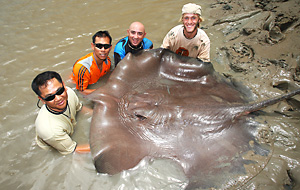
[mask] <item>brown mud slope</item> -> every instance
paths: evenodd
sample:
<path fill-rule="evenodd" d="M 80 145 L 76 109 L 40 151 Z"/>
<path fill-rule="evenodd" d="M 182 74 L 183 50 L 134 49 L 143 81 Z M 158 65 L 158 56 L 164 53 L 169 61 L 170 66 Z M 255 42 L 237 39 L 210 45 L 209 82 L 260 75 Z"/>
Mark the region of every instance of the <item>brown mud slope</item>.
<path fill-rule="evenodd" d="M 215 20 L 212 24 L 214 29 L 219 30 L 224 34 L 225 40 L 224 46 L 219 49 L 216 56 L 218 60 L 230 68 L 225 69 L 224 73 L 229 77 L 234 73 L 240 78 L 250 82 L 252 90 L 259 89 L 258 94 L 269 94 L 269 91 L 278 92 L 272 88 L 276 86 L 280 88 L 296 88 L 293 84 L 299 84 L 300 80 L 300 22 L 299 18 L 300 14 L 300 0 L 276 0 L 272 1 L 268 0 L 263 0 L 247 1 L 243 1 L 224 1 L 216 3 L 212 5 L 213 11 L 212 17 L 221 18 Z M 253 81 L 258 81 L 259 86 L 253 84 Z M 267 92 L 260 92 L 263 88 Z M 224 11 L 216 11 L 221 8 Z"/>
<path fill-rule="evenodd" d="M 250 88 L 255 95 L 254 99 L 264 99 L 290 91 L 300 87 L 300 0 L 218 0 L 212 2 L 210 8 L 204 12 L 206 20 L 202 25 L 209 35 L 211 31 L 220 31 L 222 40 L 213 36 L 210 37 L 213 49 L 211 55 L 213 63 L 217 71 L 227 77 L 241 82 Z M 300 146 L 300 95 L 265 109 L 265 113 L 260 116 L 260 122 L 265 123 L 272 135 L 275 145 L 273 157 L 265 169 L 256 177 L 244 186 L 245 189 L 300 189 L 300 151 L 298 147 Z"/>

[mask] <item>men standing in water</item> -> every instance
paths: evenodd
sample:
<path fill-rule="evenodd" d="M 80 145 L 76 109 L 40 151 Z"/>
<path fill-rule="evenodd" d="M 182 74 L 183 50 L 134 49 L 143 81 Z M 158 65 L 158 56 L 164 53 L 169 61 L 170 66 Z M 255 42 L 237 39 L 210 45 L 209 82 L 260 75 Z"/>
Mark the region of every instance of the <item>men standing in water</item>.
<path fill-rule="evenodd" d="M 128 36 L 121 39 L 116 45 L 114 51 L 114 56 L 115 66 L 123 59 L 128 52 L 130 52 L 133 54 L 143 49 L 151 49 L 153 48 L 153 44 L 149 39 L 145 38 L 146 34 L 144 25 L 142 23 L 138 22 L 133 22 L 130 26 L 128 30 L 127 29 Z"/>
<path fill-rule="evenodd" d="M 71 139 L 70 135 L 74 132 L 74 126 L 76 125 L 76 121 L 75 117 L 77 112 L 83 108 L 83 107 L 74 91 L 70 88 L 65 86 L 64 82 L 59 74 L 53 71 L 46 71 L 36 76 L 32 82 L 31 86 L 34 92 L 38 95 L 39 101 L 41 101 L 45 104 L 41 107 L 35 122 L 36 128 L 36 139 L 37 143 L 40 147 L 44 149 L 48 149 L 52 147 L 62 154 L 64 155 L 72 153 L 75 149 L 78 152 L 89 152 L 90 149 L 88 145 L 77 146 L 77 143 Z"/>
<path fill-rule="evenodd" d="M 201 16 L 201 6 L 191 3 L 187 3 L 189 4 L 184 5 L 182 9 L 182 15 L 181 20 L 183 24 L 175 27 L 170 30 L 165 37 L 161 46 L 163 48 L 169 49 L 177 54 L 197 58 L 205 62 L 210 62 L 210 41 L 206 33 L 201 29 L 199 29 L 200 23 L 204 20 Z"/>
<path fill-rule="evenodd" d="M 72 78 L 76 85 L 76 89 L 80 91 L 84 94 L 88 94 L 94 91 L 96 89 L 87 89 L 88 85 L 96 83 L 99 79 L 99 78 L 103 76 L 110 71 L 111 64 L 111 60 L 108 55 L 112 47 L 111 43 L 112 39 L 108 31 L 99 31 L 93 35 L 92 40 L 91 47 L 93 51 L 90 53 L 77 60 L 73 66 L 73 73 Z"/>

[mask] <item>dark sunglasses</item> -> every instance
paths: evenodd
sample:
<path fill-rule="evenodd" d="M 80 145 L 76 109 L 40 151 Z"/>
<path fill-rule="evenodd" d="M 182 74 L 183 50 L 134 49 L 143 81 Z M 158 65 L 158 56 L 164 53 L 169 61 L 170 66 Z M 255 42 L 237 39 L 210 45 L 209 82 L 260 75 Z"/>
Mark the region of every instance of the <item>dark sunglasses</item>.
<path fill-rule="evenodd" d="M 56 93 L 49 96 L 45 98 L 41 97 L 42 99 L 46 101 L 50 101 L 54 100 L 56 95 L 61 95 L 65 90 L 64 86 L 62 86 L 62 87 L 58 89 Z"/>
<path fill-rule="evenodd" d="M 102 44 L 98 43 L 96 44 L 95 42 L 94 44 L 97 48 L 102 49 L 104 46 L 104 49 L 107 49 L 111 47 L 111 44 Z"/>

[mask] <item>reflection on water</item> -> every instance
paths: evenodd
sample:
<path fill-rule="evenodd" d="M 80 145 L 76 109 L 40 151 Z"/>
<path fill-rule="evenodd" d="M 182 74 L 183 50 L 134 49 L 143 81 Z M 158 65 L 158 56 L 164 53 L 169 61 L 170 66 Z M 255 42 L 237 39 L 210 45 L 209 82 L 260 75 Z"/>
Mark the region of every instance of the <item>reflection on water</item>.
<path fill-rule="evenodd" d="M 0 24 L 1 30 L 0 49 L 1 55 L 0 62 L 1 68 L 0 72 L 1 88 L 0 101 L 0 138 L 1 150 L 0 181 L 1 189 L 92 189 L 143 189 L 183 189 L 188 181 L 178 166 L 171 161 L 161 160 L 143 160 L 136 170 L 130 170 L 114 176 L 96 174 L 90 154 L 81 155 L 77 154 L 62 156 L 54 151 L 45 151 L 36 146 L 35 139 L 35 128 L 34 123 L 38 110 L 36 106 L 37 99 L 30 87 L 31 81 L 38 73 L 48 70 L 56 70 L 62 75 L 68 86 L 75 87 L 68 79 L 73 64 L 77 59 L 91 51 L 90 46 L 92 34 L 99 30 L 108 30 L 113 38 L 113 44 L 126 35 L 126 31 L 130 23 L 137 20 L 142 22 L 146 26 L 147 38 L 152 40 L 155 48 L 159 47 L 165 34 L 178 23 L 182 5 L 191 1 L 183 0 L 148 1 L 126 0 L 82 1 L 78 0 L 68 1 L 48 0 L 42 1 L 20 0 L 1 0 L 0 5 Z M 299 142 L 299 132 L 295 127 L 291 132 L 285 131 L 287 125 L 294 126 L 293 122 L 299 124 L 299 120 L 283 122 L 278 121 L 274 123 L 274 130 L 280 131 L 282 135 L 278 145 L 279 147 L 282 140 L 290 142 L 289 138 L 293 138 L 294 142 Z M 90 118 L 79 115 L 77 128 L 73 137 L 79 144 L 88 142 Z M 205 19 L 210 0 L 201 1 Z M 207 35 L 214 36 L 213 42 L 217 42 L 220 34 L 211 30 Z M 92 105 L 80 95 L 81 101 L 90 106 Z M 214 47 L 216 43 L 212 43 L 212 57 L 214 54 Z M 206 22 L 211 22 L 210 18 L 206 18 Z M 289 163 L 296 165 L 293 160 Z M 101 81 L 97 85 L 102 86 Z"/>

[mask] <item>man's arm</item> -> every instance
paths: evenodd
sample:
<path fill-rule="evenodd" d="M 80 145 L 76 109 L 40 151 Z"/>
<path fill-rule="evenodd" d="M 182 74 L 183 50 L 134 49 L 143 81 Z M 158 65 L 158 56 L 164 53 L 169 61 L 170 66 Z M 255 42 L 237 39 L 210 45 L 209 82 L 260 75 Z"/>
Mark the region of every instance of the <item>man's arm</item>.
<path fill-rule="evenodd" d="M 76 84 L 76 89 L 81 93 L 84 95 L 87 95 L 96 90 L 94 89 L 89 89 L 87 88 L 89 83 L 90 78 L 88 69 L 84 66 L 80 64 L 75 64 L 73 67 L 73 79 Z"/>
<path fill-rule="evenodd" d="M 176 41 L 176 37 L 181 27 L 181 25 L 177 25 L 179 26 L 176 26 L 169 31 L 166 35 L 163 40 L 163 42 L 161 46 L 161 48 L 169 49 L 173 51 L 175 51 L 171 49 L 174 49 L 174 45 Z"/>
<path fill-rule="evenodd" d="M 202 33 L 202 39 L 201 37 L 202 44 L 201 42 L 200 47 L 198 51 L 198 55 L 197 58 L 205 62 L 210 62 L 210 40 L 208 36 L 207 36 L 205 32 Z"/>
<path fill-rule="evenodd" d="M 90 151 L 90 145 L 89 144 L 85 144 L 83 145 L 78 145 L 75 150 L 75 152 L 80 153 L 89 153 Z"/>
<path fill-rule="evenodd" d="M 63 130 L 62 129 L 59 133 L 49 139 L 45 140 L 44 141 L 49 145 L 55 149 L 62 154 L 65 155 L 72 153 L 75 150 L 77 143 L 71 139 L 71 137 Z"/>
<path fill-rule="evenodd" d="M 75 152 L 80 153 L 89 153 L 90 151 L 90 145 L 88 144 L 85 144 L 81 145 L 77 145 L 76 150 L 75 148 Z M 82 106 L 80 112 L 81 112 L 86 115 L 91 116 L 92 116 L 93 112 L 93 109 L 90 108 L 86 106 Z"/>
<path fill-rule="evenodd" d="M 82 94 L 85 95 L 87 95 L 95 91 L 97 89 L 86 89 L 82 91 L 78 91 Z"/>
<path fill-rule="evenodd" d="M 90 116 L 92 116 L 93 112 L 93 109 L 86 106 L 82 106 L 81 111 L 83 114 Z"/>
<path fill-rule="evenodd" d="M 121 60 L 121 57 L 118 53 L 114 52 L 114 62 L 116 67 L 117 65 Z"/>
<path fill-rule="evenodd" d="M 126 40 L 124 39 L 126 38 L 124 38 L 120 40 L 116 45 L 114 49 L 114 57 L 115 65 L 116 67 L 118 63 L 125 57 L 126 53 L 124 48 Z"/>
<path fill-rule="evenodd" d="M 161 46 L 161 48 L 170 49 L 170 42 L 169 33 L 171 32 L 168 32 L 165 37 L 164 36 L 163 42 Z"/>

